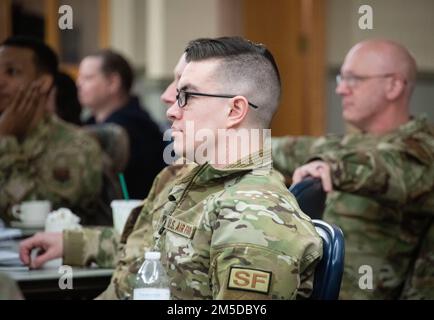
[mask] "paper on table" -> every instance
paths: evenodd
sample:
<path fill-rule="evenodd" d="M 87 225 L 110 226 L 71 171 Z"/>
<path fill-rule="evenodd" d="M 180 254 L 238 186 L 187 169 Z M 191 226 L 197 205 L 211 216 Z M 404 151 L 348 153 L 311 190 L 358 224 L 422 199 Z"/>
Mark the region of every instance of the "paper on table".
<path fill-rule="evenodd" d="M 17 252 L 8 250 L 0 250 L 0 266 L 23 266 L 23 264 L 19 258 L 19 254 Z"/>
<path fill-rule="evenodd" d="M 17 238 L 22 236 L 22 232 L 20 229 L 12 228 L 0 228 L 0 240 L 5 240 L 10 239 Z"/>
<path fill-rule="evenodd" d="M 4 266 L 0 265 L 0 271 L 10 272 L 17 271 L 29 271 L 29 267 L 24 265 L 20 266 Z"/>

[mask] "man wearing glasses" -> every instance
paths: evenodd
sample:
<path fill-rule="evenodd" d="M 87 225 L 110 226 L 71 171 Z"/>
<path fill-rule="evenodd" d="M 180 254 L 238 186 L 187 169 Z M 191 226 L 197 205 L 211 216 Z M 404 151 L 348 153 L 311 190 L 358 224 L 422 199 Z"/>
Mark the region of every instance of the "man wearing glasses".
<path fill-rule="evenodd" d="M 326 221 L 338 224 L 344 232 L 346 243 L 345 268 L 340 298 L 354 299 L 433 298 L 434 290 L 432 286 L 434 268 L 432 254 L 429 248 L 427 231 L 431 224 L 434 211 L 434 130 L 424 117 L 411 117 L 409 109 L 410 99 L 415 85 L 416 69 L 415 60 L 405 48 L 391 41 L 373 40 L 358 43 L 348 53 L 337 79 L 336 93 L 342 97 L 342 117 L 361 132 L 342 136 L 310 137 L 284 137 L 273 140 L 274 167 L 286 175 L 293 176 L 293 184 L 308 176 L 321 178 L 324 190 L 329 192 L 324 217 Z M 422 243 L 423 248 L 416 264 L 413 263 Z M 409 272 L 415 272 L 413 280 L 409 276 Z M 406 290 L 402 289 L 407 278 Z M 412 264 L 417 267 L 411 271 Z"/>
<path fill-rule="evenodd" d="M 239 145 L 235 150 L 231 149 L 241 130 L 268 129 L 272 117 L 277 108 L 280 94 L 280 77 L 273 58 L 265 47 L 240 38 L 220 38 L 216 39 L 198 39 L 189 44 L 177 67 L 176 79 L 161 97 L 163 101 L 172 103 L 167 111 L 167 115 L 172 124 L 175 154 L 190 157 L 190 164 L 176 164 L 165 169 L 158 175 L 143 206 L 132 211 L 123 233 L 116 268 L 110 285 L 99 298 L 110 299 L 127 299 L 132 297 L 134 280 L 146 250 L 159 250 L 168 273 L 172 298 L 178 299 L 291 299 L 310 296 L 315 267 L 322 254 L 322 243 L 309 218 L 301 212 L 294 198 L 288 192 L 280 174 L 272 169 L 270 149 L 262 141 L 252 142 L 247 152 Z M 64 264 L 81 265 L 96 262 L 100 265 L 109 265 L 115 261 L 104 259 L 106 251 L 113 258 L 113 242 L 107 232 L 88 229 L 84 231 L 68 231 L 64 236 L 54 235 L 37 236 L 21 244 L 21 256 L 26 263 L 30 263 L 29 253 L 32 248 L 43 245 L 51 258 L 63 254 Z M 236 161 L 228 162 L 228 157 L 219 158 L 215 161 L 201 161 L 196 151 L 205 145 L 206 153 L 215 154 L 223 143 L 230 157 L 236 152 Z M 198 132 L 210 132 L 214 139 L 202 140 Z M 219 130 L 232 130 L 232 134 L 224 135 L 225 141 L 220 140 Z M 50 241 L 59 248 L 53 249 L 46 245 L 50 236 L 58 241 Z M 194 127 L 193 136 L 189 136 L 189 127 Z M 176 89 L 176 99 L 171 98 Z"/>

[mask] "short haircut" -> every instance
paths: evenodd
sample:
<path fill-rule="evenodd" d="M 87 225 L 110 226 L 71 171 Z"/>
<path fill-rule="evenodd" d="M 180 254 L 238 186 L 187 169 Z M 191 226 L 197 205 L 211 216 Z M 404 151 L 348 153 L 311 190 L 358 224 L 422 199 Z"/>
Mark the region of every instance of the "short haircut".
<path fill-rule="evenodd" d="M 249 112 L 249 119 L 254 123 L 262 127 L 269 127 L 272 118 L 279 104 L 281 89 L 280 76 L 277 65 L 272 54 L 264 45 L 255 43 L 240 37 L 222 37 L 214 39 L 202 38 L 191 41 L 186 48 L 186 62 L 214 59 L 218 60 L 220 64 L 216 75 L 221 81 L 227 92 L 221 92 L 225 94 L 244 95 L 252 103 L 259 107 L 252 112 Z"/>
<path fill-rule="evenodd" d="M 24 36 L 12 36 L 3 41 L 0 46 L 4 46 L 24 48 L 31 50 L 33 52 L 34 62 L 37 71 L 41 73 L 46 73 L 52 75 L 54 79 L 57 75 L 58 69 L 58 58 L 56 53 L 47 45 L 43 42 L 35 38 Z"/>
<path fill-rule="evenodd" d="M 131 66 L 127 60 L 120 54 L 112 50 L 106 49 L 94 53 L 96 54 L 89 55 L 91 56 L 98 57 L 102 59 L 101 71 L 106 75 L 110 75 L 116 73 L 120 76 L 122 89 L 123 89 L 125 93 L 129 93 L 131 89 L 134 79 L 134 74 Z"/>

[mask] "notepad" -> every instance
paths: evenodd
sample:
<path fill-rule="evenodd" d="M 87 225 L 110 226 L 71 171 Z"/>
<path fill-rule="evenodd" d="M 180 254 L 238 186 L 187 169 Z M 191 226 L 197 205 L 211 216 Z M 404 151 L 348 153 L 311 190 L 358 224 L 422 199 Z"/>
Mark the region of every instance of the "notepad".
<path fill-rule="evenodd" d="M 23 264 L 21 261 L 17 252 L 8 250 L 0 250 L 0 266 L 23 266 Z"/>
<path fill-rule="evenodd" d="M 5 240 L 17 238 L 24 236 L 21 230 L 16 228 L 0 228 L 0 242 L 1 240 Z"/>

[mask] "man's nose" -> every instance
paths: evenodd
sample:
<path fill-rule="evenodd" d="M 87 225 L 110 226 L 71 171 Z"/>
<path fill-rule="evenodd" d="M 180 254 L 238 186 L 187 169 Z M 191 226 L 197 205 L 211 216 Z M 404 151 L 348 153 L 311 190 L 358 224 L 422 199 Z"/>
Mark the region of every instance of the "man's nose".
<path fill-rule="evenodd" d="M 176 90 L 175 81 L 173 81 L 166 89 L 163 93 L 160 98 L 162 102 L 166 104 L 166 106 L 170 107 L 174 103 L 176 102 Z"/>
<path fill-rule="evenodd" d="M 336 94 L 340 95 L 340 96 L 348 94 L 351 91 L 349 87 L 345 81 L 342 81 L 338 84 L 337 85 L 335 90 Z"/>
<path fill-rule="evenodd" d="M 179 107 L 177 102 L 175 98 L 175 100 L 167 110 L 166 113 L 167 119 L 173 122 L 174 120 L 178 120 L 181 118 L 182 114 L 182 108 Z"/>

